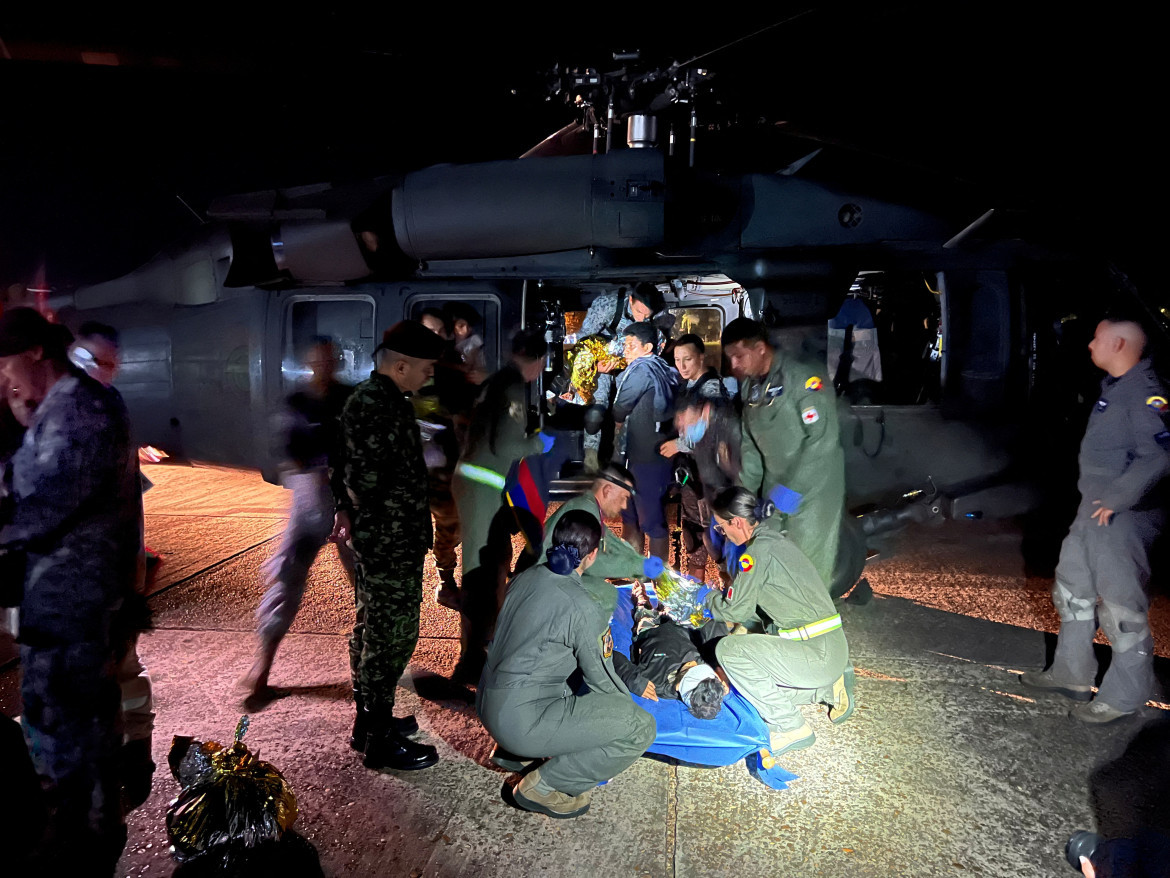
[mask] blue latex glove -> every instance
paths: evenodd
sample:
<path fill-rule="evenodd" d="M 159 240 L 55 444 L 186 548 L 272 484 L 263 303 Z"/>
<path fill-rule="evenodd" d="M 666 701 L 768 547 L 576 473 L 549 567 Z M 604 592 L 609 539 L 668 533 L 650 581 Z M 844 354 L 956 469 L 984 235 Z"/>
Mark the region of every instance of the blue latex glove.
<path fill-rule="evenodd" d="M 653 579 L 659 578 L 666 566 L 663 560 L 656 556 L 651 556 L 644 560 L 643 569 L 644 578 Z"/>
<path fill-rule="evenodd" d="M 797 512 L 802 495 L 782 485 L 777 485 L 769 494 L 768 498 L 775 506 L 777 511 L 791 515 Z"/>
<path fill-rule="evenodd" d="M 555 437 L 541 433 L 537 433 L 542 443 L 543 448 L 542 453 L 546 454 L 550 452 L 556 443 Z"/>

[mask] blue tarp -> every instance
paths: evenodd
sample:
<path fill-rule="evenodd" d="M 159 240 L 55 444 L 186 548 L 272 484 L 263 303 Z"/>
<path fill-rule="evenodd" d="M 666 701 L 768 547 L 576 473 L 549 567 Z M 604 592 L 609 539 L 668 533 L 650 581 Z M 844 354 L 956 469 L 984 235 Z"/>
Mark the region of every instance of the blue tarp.
<path fill-rule="evenodd" d="M 758 751 L 769 744 L 768 729 L 753 706 L 733 688 L 724 700 L 722 709 L 717 717 L 711 720 L 696 719 L 678 699 L 672 698 L 655 701 L 633 696 L 636 703 L 654 717 L 657 724 L 657 735 L 648 752 L 668 757 L 693 765 L 726 766 L 746 758 L 751 772 L 767 785 L 775 789 L 786 789 L 788 782 L 799 777 L 777 765 L 770 769 L 764 769 L 759 764 Z M 611 627 L 615 649 L 629 656 L 632 639 L 632 617 L 633 603 L 630 586 L 619 586 L 618 600 Z M 652 586 L 647 591 L 652 595 Z"/>

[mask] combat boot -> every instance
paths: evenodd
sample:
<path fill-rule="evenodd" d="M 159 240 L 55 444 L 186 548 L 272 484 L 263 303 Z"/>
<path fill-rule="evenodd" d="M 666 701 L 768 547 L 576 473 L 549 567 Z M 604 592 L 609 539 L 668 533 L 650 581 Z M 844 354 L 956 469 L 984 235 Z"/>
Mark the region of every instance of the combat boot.
<path fill-rule="evenodd" d="M 359 752 L 363 752 L 366 746 L 370 721 L 368 713 L 364 707 L 364 700 L 358 691 L 354 690 L 353 694 L 355 705 L 355 718 L 349 742 L 352 749 Z M 414 715 L 409 715 L 405 717 L 395 717 L 391 716 L 390 720 L 395 730 L 401 735 L 406 736 L 414 734 L 418 731 L 418 725 Z"/>
<path fill-rule="evenodd" d="M 513 798 L 518 806 L 525 810 L 544 814 L 555 819 L 570 819 L 584 814 L 590 809 L 592 789 L 577 796 L 570 796 L 554 789 L 542 781 L 539 769 L 534 769 L 513 787 Z"/>
<path fill-rule="evenodd" d="M 792 730 L 782 731 L 775 729 L 770 729 L 770 751 L 773 756 L 778 757 L 785 752 L 807 748 L 815 744 L 815 734 L 805 720 L 800 726 Z"/>
<path fill-rule="evenodd" d="M 853 668 L 848 668 L 845 672 L 833 685 L 832 701 L 828 710 L 828 717 L 833 724 L 842 724 L 851 717 L 856 707 L 856 702 L 854 693 L 855 679 L 855 672 Z"/>
<path fill-rule="evenodd" d="M 534 760 L 525 758 L 514 754 L 497 744 L 492 753 L 490 759 L 495 765 L 508 771 L 519 772 L 531 765 Z"/>
<path fill-rule="evenodd" d="M 395 718 L 387 712 L 380 715 L 367 711 L 367 732 L 363 763 L 365 767 L 376 770 L 385 769 L 408 771 L 428 768 L 439 762 L 436 747 L 412 741 L 395 728 Z"/>
<path fill-rule="evenodd" d="M 459 612 L 461 604 L 461 595 L 454 578 L 454 571 L 450 569 L 439 569 L 440 586 L 436 589 L 435 596 L 436 603 L 448 609 Z"/>
<path fill-rule="evenodd" d="M 1026 688 L 1034 691 L 1058 695 L 1077 701 L 1084 702 L 1090 701 L 1092 697 L 1091 686 L 1071 684 L 1055 680 L 1049 672 L 1028 671 L 1019 675 L 1019 681 Z"/>
<path fill-rule="evenodd" d="M 1104 725 L 1134 715 L 1135 711 L 1122 711 L 1096 699 L 1090 702 L 1076 705 L 1070 709 L 1069 717 L 1090 725 Z"/>

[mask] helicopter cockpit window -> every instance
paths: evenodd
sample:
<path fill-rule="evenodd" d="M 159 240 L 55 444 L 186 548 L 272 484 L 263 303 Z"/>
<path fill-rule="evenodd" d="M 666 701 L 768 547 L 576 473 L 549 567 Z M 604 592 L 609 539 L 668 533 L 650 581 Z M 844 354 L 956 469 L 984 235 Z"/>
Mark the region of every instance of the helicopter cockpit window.
<path fill-rule="evenodd" d="M 308 378 L 310 373 L 305 364 L 305 356 L 317 337 L 328 337 L 334 344 L 338 358 L 337 380 L 353 386 L 368 378 L 373 367 L 372 354 L 374 346 L 374 303 L 366 297 L 327 297 L 293 299 L 287 308 L 284 336 L 282 367 L 282 381 L 286 394 Z"/>
<path fill-rule="evenodd" d="M 828 323 L 828 374 L 841 395 L 855 404 L 910 405 L 939 402 L 942 361 L 941 304 L 939 292 L 932 286 L 934 275 L 922 272 L 861 272 Z"/>

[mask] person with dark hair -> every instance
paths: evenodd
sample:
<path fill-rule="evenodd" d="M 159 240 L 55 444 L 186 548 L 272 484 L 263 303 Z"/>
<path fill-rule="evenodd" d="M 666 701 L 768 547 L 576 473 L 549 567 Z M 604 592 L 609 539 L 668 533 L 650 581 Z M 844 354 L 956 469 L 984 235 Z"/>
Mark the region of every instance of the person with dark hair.
<path fill-rule="evenodd" d="M 677 390 L 677 375 L 663 360 L 654 354 L 656 330 L 649 322 L 632 323 L 625 331 L 623 353 L 628 365 L 618 377 L 612 413 L 620 431 L 616 450 L 626 461 L 641 487 L 635 498 L 635 508 L 623 511 L 623 536 L 640 553 L 644 551 L 644 534 L 650 539 L 650 554 L 664 558 L 669 554 L 668 536 L 662 504 L 671 480 L 671 464 L 660 455 L 660 447 L 668 438 Z"/>
<path fill-rule="evenodd" d="M 820 374 L 773 346 L 763 325 L 742 316 L 730 322 L 722 333 L 722 345 L 738 378 L 743 406 L 740 484 L 755 495 L 768 496 L 780 485 L 800 495 L 798 511 L 785 517 L 788 536 L 813 564 L 834 598 L 846 592 L 854 583 L 865 560 L 852 557 L 852 548 L 842 554 L 841 530 L 845 511 L 844 453 L 840 442 L 836 396 Z"/>
<path fill-rule="evenodd" d="M 581 577 L 582 587 L 597 606 L 599 632 L 608 627 L 616 607 L 617 591 L 607 580 L 632 578 L 644 575 L 647 558 L 611 532 L 605 521 L 619 518 L 637 491 L 635 478 L 631 472 L 618 464 L 611 463 L 606 465 L 597 473 L 589 490 L 565 502 L 547 520 L 542 555 L 552 548 L 552 535 L 561 518 L 569 512 L 578 510 L 587 512 L 602 522 L 598 558 Z"/>
<path fill-rule="evenodd" d="M 589 810 L 592 791 L 598 783 L 613 778 L 639 758 L 656 737 L 655 719 L 635 704 L 613 665 L 613 638 L 608 628 L 598 631 L 594 606 L 581 586 L 581 575 L 595 563 L 603 527 L 591 513 L 574 509 L 561 517 L 555 526 L 546 562 L 525 570 L 512 581 L 500 613 L 477 694 L 478 715 L 502 749 L 492 759 L 501 766 L 518 772 L 540 758 L 547 761 L 532 769 L 512 788 L 512 797 L 519 807 L 560 819 L 576 817 Z M 584 685 L 571 695 L 569 678 L 579 676 Z"/>
<path fill-rule="evenodd" d="M 454 348 L 461 360 L 462 366 L 470 382 L 477 385 L 484 381 L 487 367 L 483 338 L 475 331 L 481 320 L 479 312 L 467 302 L 450 302 L 444 307 L 454 342 Z"/>
<path fill-rule="evenodd" d="M 1145 356 L 1146 334 L 1137 322 L 1107 319 L 1100 322 L 1089 347 L 1093 364 L 1106 372 L 1080 448 L 1078 489 L 1082 500 L 1060 553 L 1051 596 L 1062 623 L 1052 664 L 1046 671 L 1029 671 L 1019 676 L 1025 687 L 1077 701 L 1069 716 L 1093 726 L 1109 723 L 1138 712 L 1155 691 L 1154 646 L 1148 619 L 1149 550 L 1162 529 L 1165 515 L 1159 487 L 1170 472 L 1170 405 L 1167 392 Z M 1112 646 L 1112 660 L 1094 698 L 1091 687 L 1098 669 L 1093 644 L 1099 625 Z"/>
<path fill-rule="evenodd" d="M 280 694 L 269 686 L 269 677 L 279 645 L 290 629 L 300 607 L 311 567 L 323 545 L 327 544 L 335 518 L 334 495 L 341 492 L 344 473 L 340 417 L 352 388 L 335 380 L 338 363 L 337 351 L 330 337 L 316 337 L 306 353 L 305 362 L 311 373 L 308 382 L 288 398 L 283 428 L 286 461 L 282 483 L 293 492 L 290 516 L 278 552 L 261 567 L 268 586 L 256 612 L 258 644 L 252 668 L 241 682 L 248 691 L 249 709 L 260 709 Z M 356 577 L 352 553 L 344 543 L 337 542 L 337 553 L 352 589 Z"/>
<path fill-rule="evenodd" d="M 636 583 L 634 590 L 633 634 L 629 660 L 618 651 L 614 656 L 615 668 L 629 689 L 652 700 L 668 697 L 676 698 L 684 703 L 693 716 L 699 719 L 714 719 L 721 709 L 723 698 L 729 689 L 719 670 L 704 662 L 697 644 L 688 629 L 650 607 L 643 587 Z"/>
<path fill-rule="evenodd" d="M 610 458 L 612 425 L 608 413 L 615 394 L 615 373 L 624 367 L 621 363 L 625 329 L 632 323 L 649 321 L 658 329 L 653 353 L 663 354 L 669 340 L 668 334 L 673 318 L 665 310 L 665 298 L 654 284 L 642 282 L 628 295 L 625 287 L 598 296 L 591 302 L 578 334 L 579 338 L 598 336 L 606 339 L 610 358 L 596 363 L 596 386 L 592 393 L 586 416 L 585 451 L 587 464 L 594 470 Z"/>
<path fill-rule="evenodd" d="M 30 308 L 16 308 L 0 314 L 0 373 L 19 417 L 27 421 L 23 443 L 11 459 L 11 508 L 0 531 L 0 580 L 18 585 L 22 677 L 23 723 L 49 810 L 48 827 L 35 862 L 45 874 L 112 874 L 127 837 L 121 807 L 119 690 L 115 673 L 117 649 L 123 641 L 121 609 L 136 580 L 141 539 L 141 496 L 137 462 L 130 440 L 129 418 L 119 395 L 71 367 L 66 354 L 71 335 Z"/>
<path fill-rule="evenodd" d="M 75 340 L 69 350 L 70 361 L 81 370 L 107 387 L 112 384 L 120 367 L 120 335 L 114 327 L 95 321 L 86 321 L 80 326 Z"/>
<path fill-rule="evenodd" d="M 540 376 L 547 347 L 541 330 L 520 330 L 513 339 L 511 362 L 485 382 L 471 416 L 466 444 L 452 479 L 452 491 L 458 510 L 462 533 L 461 654 L 455 670 L 455 679 L 471 682 L 477 680 L 482 669 L 485 651 L 511 570 L 512 552 L 511 536 L 515 529 L 515 516 L 501 499 L 507 475 L 514 461 L 547 450 L 552 441 L 537 432 L 529 432 L 527 386 Z"/>
<path fill-rule="evenodd" d="M 363 753 L 363 765 L 372 769 L 416 770 L 433 766 L 439 759 L 435 748 L 407 738 L 419 729 L 415 718 L 393 716 L 397 687 L 418 642 L 424 559 L 433 537 L 425 486 L 427 477 L 418 425 L 407 395 L 418 391 L 433 374 L 433 364 L 443 351 L 442 340 L 419 323 L 407 320 L 391 326 L 374 352 L 376 367 L 370 378 L 355 387 L 342 409 L 341 424 L 344 446 L 344 492 L 335 496 L 337 511 L 332 539 L 349 542 L 356 560 L 355 623 L 349 646 L 356 714 L 350 745 Z"/>
<path fill-rule="evenodd" d="M 709 594 L 705 603 L 716 623 L 723 622 L 734 634 L 718 639 L 714 652 L 730 681 L 756 709 L 769 728 L 772 755 L 813 745 L 816 737 L 797 706 L 818 702 L 829 705 L 829 718 L 834 724 L 846 721 L 856 707 L 853 692 L 854 675 L 840 617 L 811 561 L 780 531 L 773 504 L 740 487 L 727 488 L 713 499 L 712 510 L 719 530 L 735 545 L 745 547 L 734 583 Z"/>

